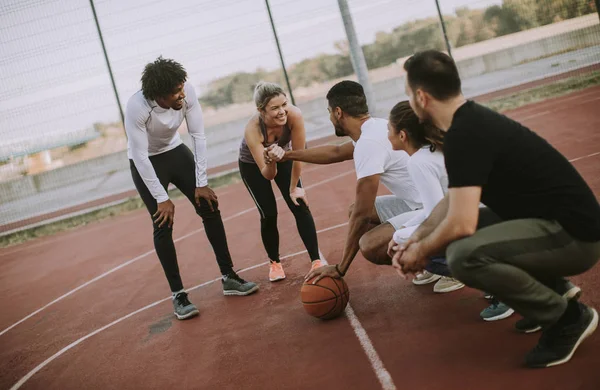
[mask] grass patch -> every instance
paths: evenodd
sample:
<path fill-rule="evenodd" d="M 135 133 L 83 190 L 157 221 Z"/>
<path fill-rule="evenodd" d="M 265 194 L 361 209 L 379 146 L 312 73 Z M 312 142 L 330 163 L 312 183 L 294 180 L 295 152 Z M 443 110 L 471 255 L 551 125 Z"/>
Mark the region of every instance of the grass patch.
<path fill-rule="evenodd" d="M 119 204 L 45 225 L 24 230 L 0 237 L 0 248 L 18 244 L 40 237 L 51 235 L 60 232 L 73 229 L 146 207 L 139 197 L 133 197 Z M 574 76 L 548 84 L 532 88 L 491 100 L 483 104 L 497 111 L 502 112 L 551 98 L 557 97 L 600 84 L 600 71 L 596 71 L 581 75 Z M 209 179 L 209 185 L 213 188 L 221 187 L 240 182 L 241 178 L 238 172 L 233 172 Z M 173 200 L 183 196 L 176 188 L 168 193 Z M 342 143 L 346 141 L 345 137 L 330 143 Z"/>
<path fill-rule="evenodd" d="M 141 209 L 146 207 L 139 196 L 135 196 L 127 199 L 121 203 L 107 207 L 40 226 L 34 227 L 6 235 L 0 237 L 0 248 L 11 246 L 26 242 L 36 238 L 52 235 L 57 233 L 74 229 L 93 223 Z M 241 178 L 238 172 L 232 172 L 217 177 L 209 178 L 209 186 L 214 189 L 239 182 Z M 174 200 L 184 196 L 177 188 L 169 191 L 169 197 Z"/>
<path fill-rule="evenodd" d="M 558 97 L 577 91 L 600 84 L 600 71 L 594 71 L 586 74 L 574 76 L 554 82 L 550 84 L 535 87 L 498 98 L 494 99 L 482 104 L 499 112 L 503 112 L 548 99 Z"/>

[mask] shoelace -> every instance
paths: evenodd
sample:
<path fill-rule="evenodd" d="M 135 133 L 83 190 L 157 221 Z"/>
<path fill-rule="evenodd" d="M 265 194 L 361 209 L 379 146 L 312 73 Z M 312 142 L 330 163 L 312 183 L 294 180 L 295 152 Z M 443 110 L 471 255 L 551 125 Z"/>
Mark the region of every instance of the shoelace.
<path fill-rule="evenodd" d="M 229 278 L 239 282 L 239 283 L 243 284 L 248 283 L 245 280 L 240 277 L 235 273 L 233 272 L 229 274 L 228 277 Z"/>
<path fill-rule="evenodd" d="M 178 304 L 179 305 L 184 306 L 191 305 L 191 302 L 189 301 L 186 293 L 180 293 L 176 295 L 176 300 Z"/>

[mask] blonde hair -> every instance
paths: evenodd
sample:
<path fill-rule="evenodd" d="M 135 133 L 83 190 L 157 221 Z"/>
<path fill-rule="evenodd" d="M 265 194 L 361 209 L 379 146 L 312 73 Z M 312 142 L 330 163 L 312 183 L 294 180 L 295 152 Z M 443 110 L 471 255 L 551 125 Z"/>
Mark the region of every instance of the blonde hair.
<path fill-rule="evenodd" d="M 258 109 L 263 110 L 271 99 L 280 95 L 281 94 L 286 95 L 282 88 L 277 84 L 269 82 L 261 81 L 256 85 L 254 92 L 254 101 Z"/>

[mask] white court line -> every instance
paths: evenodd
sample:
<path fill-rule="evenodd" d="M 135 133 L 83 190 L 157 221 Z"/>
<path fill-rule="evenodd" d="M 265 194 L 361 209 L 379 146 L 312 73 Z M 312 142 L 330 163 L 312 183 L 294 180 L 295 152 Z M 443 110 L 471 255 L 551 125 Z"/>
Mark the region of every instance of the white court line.
<path fill-rule="evenodd" d="M 171 299 L 173 298 L 169 296 L 169 297 L 156 301 L 122 317 L 82 337 L 68 345 L 41 363 L 19 380 L 16 384 L 11 387 L 11 390 L 17 390 L 24 384 L 34 375 L 59 357 L 84 341 L 105 330 L 125 320 Z M 219 281 L 221 277 L 205 282 L 186 290 L 187 292 L 192 291 Z M 240 273 L 248 271 L 268 264 L 268 261 L 237 271 Z M 304 250 L 281 257 L 282 260 L 308 252 Z M 320 233 L 334 229 L 336 227 L 332 227 L 317 231 L 317 233 Z M 337 228 L 348 224 L 344 224 L 336 225 Z M 321 251 L 319 255 L 323 256 Z"/>
<path fill-rule="evenodd" d="M 44 310 L 80 290 L 101 279 L 129 265 L 130 265 L 147 256 L 155 253 L 155 250 L 151 250 L 147 252 L 123 263 L 71 290 L 42 307 L 33 312 L 0 332 L 0 336 L 1 336 L 20 324 Z M 327 183 L 354 172 L 352 170 L 315 183 L 305 188 L 308 189 Z M 253 211 L 257 207 L 253 207 L 242 211 L 223 219 L 223 223 L 233 219 Z M 174 240 L 174 244 L 185 239 L 204 230 L 204 228 L 200 228 Z M 276 200 L 278 201 L 284 199 L 280 195 Z"/>
<path fill-rule="evenodd" d="M 551 111 L 545 111 L 534 114 L 532 114 L 528 116 L 521 118 L 517 119 L 520 121 L 524 121 L 538 117 L 551 113 Z"/>
<path fill-rule="evenodd" d="M 571 163 L 577 161 L 588 158 L 598 155 L 600 155 L 600 152 L 595 152 L 597 153 L 593 153 L 586 156 L 575 158 L 568 161 L 571 162 Z"/>
<path fill-rule="evenodd" d="M 368 359 L 375 374 L 381 385 L 383 390 L 396 390 L 396 387 L 390 374 L 385 367 L 370 339 L 366 331 L 360 322 L 349 302 L 344 312 L 349 320 L 351 326 Z M 319 251 L 322 260 L 326 265 L 328 263 L 321 251 Z M 337 226 L 342 226 L 347 224 L 339 225 Z"/>

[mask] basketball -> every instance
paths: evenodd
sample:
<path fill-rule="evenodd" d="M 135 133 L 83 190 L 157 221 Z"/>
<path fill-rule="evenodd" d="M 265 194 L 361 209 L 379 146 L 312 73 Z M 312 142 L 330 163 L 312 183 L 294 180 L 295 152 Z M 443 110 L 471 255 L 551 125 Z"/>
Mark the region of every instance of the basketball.
<path fill-rule="evenodd" d="M 305 310 L 311 316 L 324 320 L 332 319 L 340 315 L 344 310 L 349 300 L 349 292 L 348 287 L 343 278 L 338 278 L 324 277 L 315 284 L 311 284 L 314 278 L 304 283 L 301 289 L 301 300 Z"/>

